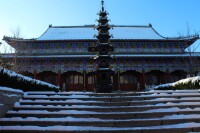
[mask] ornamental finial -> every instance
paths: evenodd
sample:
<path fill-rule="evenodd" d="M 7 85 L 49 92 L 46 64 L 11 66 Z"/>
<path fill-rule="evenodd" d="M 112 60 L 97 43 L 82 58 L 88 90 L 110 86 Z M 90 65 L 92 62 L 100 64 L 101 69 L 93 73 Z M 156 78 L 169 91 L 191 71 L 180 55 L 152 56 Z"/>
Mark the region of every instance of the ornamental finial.
<path fill-rule="evenodd" d="M 102 7 L 102 11 L 104 11 L 104 0 L 101 1 Z"/>
<path fill-rule="evenodd" d="M 103 7 L 104 5 L 104 0 L 101 1 L 102 5 Z"/>

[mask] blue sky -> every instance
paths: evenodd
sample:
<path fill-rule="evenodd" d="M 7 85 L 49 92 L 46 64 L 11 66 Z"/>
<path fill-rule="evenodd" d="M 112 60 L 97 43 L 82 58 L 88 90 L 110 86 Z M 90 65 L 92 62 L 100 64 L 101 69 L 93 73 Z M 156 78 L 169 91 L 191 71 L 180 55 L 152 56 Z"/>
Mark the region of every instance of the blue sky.
<path fill-rule="evenodd" d="M 98 18 L 97 13 L 101 9 L 100 2 L 102 0 L 0 0 L 1 5 L 0 10 L 0 38 L 2 39 L 4 35 L 12 36 L 12 31 L 14 31 L 19 27 L 21 31 L 21 36 L 24 38 L 37 38 L 48 28 L 49 24 L 56 26 L 70 26 L 75 25 L 96 24 L 98 23 L 94 21 Z M 111 19 L 111 24 L 122 25 L 148 25 L 150 22 L 156 30 L 162 35 L 166 37 L 176 37 L 180 34 L 184 35 L 187 31 L 187 22 L 190 27 L 191 34 L 200 33 L 200 0 L 105 0 L 105 6 L 106 10 L 110 13 L 109 19 Z"/>

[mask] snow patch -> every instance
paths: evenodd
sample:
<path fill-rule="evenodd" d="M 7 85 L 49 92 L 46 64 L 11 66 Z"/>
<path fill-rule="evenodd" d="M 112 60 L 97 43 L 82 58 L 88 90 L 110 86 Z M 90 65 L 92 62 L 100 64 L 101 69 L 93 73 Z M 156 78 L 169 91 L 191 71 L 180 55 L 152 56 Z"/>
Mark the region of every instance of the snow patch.
<path fill-rule="evenodd" d="M 23 91 L 16 89 L 14 89 L 6 87 L 1 87 L 0 85 L 0 92 L 3 91 L 12 92 L 23 93 Z"/>
<path fill-rule="evenodd" d="M 195 76 L 197 77 L 192 77 L 180 80 L 176 82 L 172 83 L 170 83 L 159 85 L 153 88 L 155 89 L 167 87 L 173 87 L 179 84 L 186 84 L 190 82 L 193 84 L 199 81 L 200 81 L 200 76 Z"/>
<path fill-rule="evenodd" d="M 7 70 L 4 68 L 0 67 L 0 71 L 2 71 L 7 74 L 11 77 L 16 77 L 19 79 L 17 80 L 22 80 L 22 79 L 26 81 L 30 81 L 29 82 L 38 84 L 45 85 L 49 86 L 51 88 L 55 88 L 59 89 L 59 87 L 57 86 L 55 86 L 51 84 L 38 80 L 30 78 L 31 77 L 24 76 L 20 74 L 18 74 L 12 71 L 8 70 Z"/>
<path fill-rule="evenodd" d="M 200 123 L 191 122 L 189 123 L 176 124 L 168 125 L 157 126 L 145 127 L 126 127 L 122 128 L 116 127 L 102 127 L 84 126 L 50 126 L 46 127 L 32 126 L 0 126 L 0 128 L 2 131 L 7 130 L 15 130 L 13 131 L 19 130 L 23 130 L 31 131 L 29 130 L 36 131 L 69 131 L 103 131 L 115 131 L 122 130 L 126 131 L 133 130 L 145 130 L 166 129 L 170 129 L 191 128 L 200 127 Z"/>

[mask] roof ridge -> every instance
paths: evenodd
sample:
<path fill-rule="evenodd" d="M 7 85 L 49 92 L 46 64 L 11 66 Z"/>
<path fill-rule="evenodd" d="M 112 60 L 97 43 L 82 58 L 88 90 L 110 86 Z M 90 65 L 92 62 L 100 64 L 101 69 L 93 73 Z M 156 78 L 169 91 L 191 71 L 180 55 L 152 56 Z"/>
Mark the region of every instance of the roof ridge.
<path fill-rule="evenodd" d="M 112 25 L 115 27 L 139 27 L 150 28 L 152 26 L 150 25 Z"/>
<path fill-rule="evenodd" d="M 75 28 L 82 27 L 80 28 L 89 27 L 93 27 L 91 26 L 53 26 L 48 28 Z"/>
<path fill-rule="evenodd" d="M 86 25 L 72 26 L 52 26 L 52 25 L 48 27 L 51 28 L 83 28 L 92 27 L 92 29 L 95 25 L 96 24 L 92 24 L 90 25 Z M 152 27 L 152 25 L 148 24 L 150 25 L 111 25 L 114 27 L 135 27 L 148 28 Z"/>

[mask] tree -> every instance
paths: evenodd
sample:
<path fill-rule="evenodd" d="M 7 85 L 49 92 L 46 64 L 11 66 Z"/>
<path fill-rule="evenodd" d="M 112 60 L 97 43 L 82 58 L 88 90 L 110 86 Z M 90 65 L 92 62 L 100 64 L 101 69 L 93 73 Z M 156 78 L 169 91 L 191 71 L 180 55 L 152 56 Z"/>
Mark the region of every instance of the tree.
<path fill-rule="evenodd" d="M 13 69 L 12 70 L 16 72 L 18 72 L 18 66 L 22 66 L 21 65 L 22 62 L 19 62 L 18 58 L 17 60 L 18 54 L 18 53 L 17 49 L 10 47 L 10 51 L 12 54 L 13 55 L 11 63 L 12 61 L 13 65 Z M 16 27 L 18 28 L 11 30 L 12 38 L 17 39 L 15 40 L 21 39 L 21 31 L 20 27 Z M 19 43 L 17 40 L 16 43 Z"/>
<path fill-rule="evenodd" d="M 18 72 L 17 70 L 17 66 L 19 66 L 17 62 L 18 62 L 17 59 L 18 53 L 16 49 L 10 46 L 5 42 L 3 42 L 2 45 L 2 50 L 3 54 L 0 54 L 1 59 L 0 64 L 1 62 L 0 66 L 4 67 L 5 68 L 10 69 L 16 72 Z M 12 39 L 16 39 L 16 40 L 20 39 L 21 35 L 21 31 L 19 27 L 15 28 L 17 29 L 11 30 L 12 38 Z M 9 56 L 9 61 L 7 57 Z M 19 43 L 17 40 L 16 43 Z"/>
<path fill-rule="evenodd" d="M 2 55 L 0 53 L 0 67 L 7 68 L 8 69 L 12 69 L 13 68 L 13 64 L 10 62 L 5 59 L 7 58 L 2 58 Z M 2 43 L 0 41 L 0 47 Z"/>
<path fill-rule="evenodd" d="M 183 60 L 187 66 L 189 70 L 189 73 L 187 74 L 191 75 L 195 75 L 196 73 L 197 71 L 198 73 L 198 66 L 200 62 L 200 53 L 198 52 L 197 51 L 200 45 L 200 43 L 195 43 L 197 44 L 194 44 L 190 46 L 185 49 L 186 54 L 188 54 L 188 55 L 187 59 L 183 58 Z M 186 36 L 189 37 L 198 36 L 198 33 L 196 32 L 195 31 L 193 35 L 191 32 L 191 28 L 188 22 L 186 25 L 186 35 L 181 35 L 179 32 L 180 37 Z"/>

